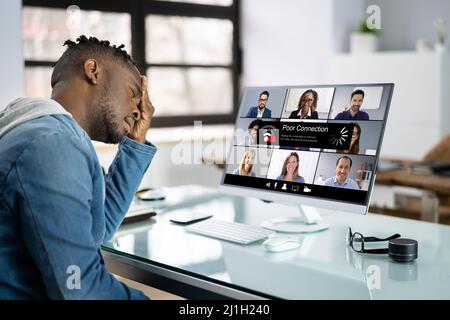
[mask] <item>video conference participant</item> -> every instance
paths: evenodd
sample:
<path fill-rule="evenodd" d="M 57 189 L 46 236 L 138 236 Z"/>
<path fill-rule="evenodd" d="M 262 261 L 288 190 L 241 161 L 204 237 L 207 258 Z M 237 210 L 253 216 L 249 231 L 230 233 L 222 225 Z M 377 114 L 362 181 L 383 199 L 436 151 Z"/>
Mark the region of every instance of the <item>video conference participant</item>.
<path fill-rule="evenodd" d="M 299 157 L 297 153 L 296 152 L 292 152 L 285 160 L 282 169 L 281 175 L 276 178 L 276 180 L 281 180 L 285 181 L 294 182 L 305 183 L 305 179 L 299 175 L 298 171 L 299 165 Z"/>
<path fill-rule="evenodd" d="M 358 190 L 360 189 L 357 183 L 352 179 L 348 177 L 352 166 L 352 161 L 350 157 L 346 156 L 341 156 L 343 157 L 338 158 L 336 162 L 336 173 L 335 177 L 333 177 L 326 179 L 324 185 L 326 186 Z"/>
<path fill-rule="evenodd" d="M 255 120 L 251 121 L 248 127 L 248 134 L 249 142 L 248 140 L 249 145 L 253 145 L 257 144 L 257 139 L 259 127 L 259 120 Z"/>
<path fill-rule="evenodd" d="M 359 144 L 361 135 L 361 128 L 358 123 L 352 123 L 354 126 L 351 140 L 350 144 L 350 148 L 347 150 L 338 150 L 337 153 L 344 154 L 359 154 L 360 148 Z"/>
<path fill-rule="evenodd" d="M 255 177 L 255 173 L 252 170 L 254 162 L 255 156 L 255 151 L 253 150 L 250 150 L 246 151 L 242 158 L 240 163 L 239 168 L 235 169 L 232 174 L 236 175 L 247 176 Z"/>
<path fill-rule="evenodd" d="M 318 99 L 318 95 L 315 90 L 309 89 L 302 94 L 300 98 L 298 103 L 297 110 L 295 110 L 290 114 L 289 119 L 318 119 L 317 105 Z M 311 110 L 311 115 L 308 114 Z"/>
<path fill-rule="evenodd" d="M 271 111 L 270 109 L 266 107 L 269 97 L 269 93 L 268 91 L 264 91 L 260 94 L 258 102 L 258 106 L 251 107 L 248 112 L 246 116 L 246 117 L 255 118 L 271 118 Z"/>
<path fill-rule="evenodd" d="M 349 104 L 349 109 L 345 111 L 339 113 L 335 118 L 337 120 L 369 120 L 369 115 L 365 112 L 360 110 L 361 107 L 363 103 L 365 94 L 363 90 L 358 89 L 352 92 Z"/>

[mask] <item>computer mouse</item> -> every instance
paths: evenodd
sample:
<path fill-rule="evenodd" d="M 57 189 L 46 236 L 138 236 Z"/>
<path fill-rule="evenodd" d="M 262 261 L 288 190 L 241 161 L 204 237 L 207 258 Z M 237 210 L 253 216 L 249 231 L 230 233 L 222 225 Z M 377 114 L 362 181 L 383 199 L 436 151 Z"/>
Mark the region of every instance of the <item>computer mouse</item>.
<path fill-rule="evenodd" d="M 280 252 L 295 249 L 299 247 L 300 247 L 301 243 L 300 243 L 299 239 L 291 237 L 283 236 L 276 236 L 270 238 L 263 242 L 263 245 L 266 250 L 270 252 Z"/>

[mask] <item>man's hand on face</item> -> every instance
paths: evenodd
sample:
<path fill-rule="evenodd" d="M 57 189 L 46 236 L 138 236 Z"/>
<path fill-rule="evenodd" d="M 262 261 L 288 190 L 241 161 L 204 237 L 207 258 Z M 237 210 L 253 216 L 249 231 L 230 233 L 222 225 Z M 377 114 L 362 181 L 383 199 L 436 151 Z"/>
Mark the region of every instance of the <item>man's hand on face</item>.
<path fill-rule="evenodd" d="M 154 108 L 152 104 L 149 99 L 148 93 L 147 82 L 147 77 L 141 75 L 141 82 L 142 94 L 140 102 L 138 106 L 141 115 L 139 120 L 135 122 L 134 126 L 132 130 L 128 136 L 132 139 L 141 143 L 145 143 L 145 140 L 147 132 L 150 127 L 154 111 Z"/>

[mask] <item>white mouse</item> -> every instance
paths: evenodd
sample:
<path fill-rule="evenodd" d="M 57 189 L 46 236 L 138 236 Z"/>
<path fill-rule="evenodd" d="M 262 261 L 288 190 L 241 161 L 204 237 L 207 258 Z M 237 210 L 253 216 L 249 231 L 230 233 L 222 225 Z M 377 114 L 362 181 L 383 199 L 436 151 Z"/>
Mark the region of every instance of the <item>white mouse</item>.
<path fill-rule="evenodd" d="M 276 236 L 270 238 L 263 242 L 263 245 L 267 251 L 274 252 L 280 252 L 294 249 L 299 248 L 301 244 L 299 240 L 295 238 L 291 237 L 283 236 Z"/>

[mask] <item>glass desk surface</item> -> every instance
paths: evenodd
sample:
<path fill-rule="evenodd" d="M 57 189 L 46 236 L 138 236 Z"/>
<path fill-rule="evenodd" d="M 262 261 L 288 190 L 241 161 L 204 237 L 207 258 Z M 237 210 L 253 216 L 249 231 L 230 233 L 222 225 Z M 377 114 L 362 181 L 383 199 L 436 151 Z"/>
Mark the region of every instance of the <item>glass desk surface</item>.
<path fill-rule="evenodd" d="M 171 215 L 199 211 L 211 213 L 214 219 L 239 222 L 258 226 L 263 220 L 281 216 L 297 216 L 299 211 L 296 207 L 273 203 L 267 203 L 255 198 L 234 197 L 220 194 L 217 190 L 195 186 L 181 186 L 165 190 L 167 194 L 166 204 L 160 203 L 157 216 L 147 220 L 121 226 L 113 239 L 102 247 L 106 257 L 113 255 L 132 262 L 134 267 L 154 266 L 160 270 L 170 270 L 178 281 L 202 286 L 231 298 L 333 299 L 450 299 L 450 227 L 423 222 L 371 214 L 361 215 L 327 210 L 321 213 L 325 221 L 331 225 L 330 229 L 309 235 L 289 234 L 302 240 L 300 248 L 272 254 L 263 248 L 262 241 L 244 246 L 186 232 L 183 226 L 169 222 Z M 419 242 L 418 259 L 411 263 L 398 263 L 391 261 L 387 255 L 363 255 L 355 252 L 347 246 L 346 238 L 348 226 L 366 236 L 386 237 L 399 232 L 403 238 L 414 238 Z M 387 247 L 387 242 L 380 245 Z"/>

